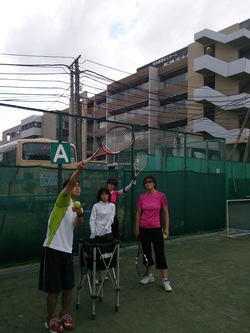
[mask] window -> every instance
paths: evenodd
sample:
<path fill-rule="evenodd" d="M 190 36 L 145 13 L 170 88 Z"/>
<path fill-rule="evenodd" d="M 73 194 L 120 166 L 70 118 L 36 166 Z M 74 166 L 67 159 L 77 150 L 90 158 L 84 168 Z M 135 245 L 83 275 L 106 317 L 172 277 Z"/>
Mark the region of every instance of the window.
<path fill-rule="evenodd" d="M 215 106 L 211 105 L 212 106 L 204 106 L 204 117 L 205 117 L 213 121 L 215 121 Z"/>
<path fill-rule="evenodd" d="M 69 122 L 65 120 L 63 120 L 62 127 L 64 129 L 68 129 L 69 127 Z"/>
<path fill-rule="evenodd" d="M 204 50 L 204 54 L 207 55 L 214 57 L 215 55 L 215 45 L 213 44 L 210 45 L 205 47 Z"/>
<path fill-rule="evenodd" d="M 213 89 L 215 89 L 215 75 L 213 74 L 214 75 L 205 76 L 204 79 L 204 86 L 207 86 Z"/>
<path fill-rule="evenodd" d="M 173 103 L 167 104 L 163 106 L 163 112 L 167 113 L 168 112 L 175 112 L 180 109 L 181 110 L 186 108 L 187 106 L 187 100 L 183 100 Z"/>
<path fill-rule="evenodd" d="M 187 81 L 188 77 L 187 79 L 187 73 L 184 73 L 179 75 L 166 80 L 159 83 L 159 89 L 162 89 L 173 85 L 177 85 L 182 82 Z"/>
<path fill-rule="evenodd" d="M 16 164 L 16 149 L 17 148 L 14 147 L 10 148 L 5 151 L 0 153 L 0 165 L 3 166 L 15 166 Z"/>
<path fill-rule="evenodd" d="M 21 130 L 23 131 L 34 127 L 37 128 L 41 128 L 42 126 L 41 122 L 32 122 L 27 124 L 26 124 L 22 126 L 21 125 Z"/>
<path fill-rule="evenodd" d="M 37 143 L 34 142 L 30 143 L 24 143 L 23 146 L 23 159 L 26 160 L 49 160 L 51 159 L 50 152 L 50 143 Z"/>

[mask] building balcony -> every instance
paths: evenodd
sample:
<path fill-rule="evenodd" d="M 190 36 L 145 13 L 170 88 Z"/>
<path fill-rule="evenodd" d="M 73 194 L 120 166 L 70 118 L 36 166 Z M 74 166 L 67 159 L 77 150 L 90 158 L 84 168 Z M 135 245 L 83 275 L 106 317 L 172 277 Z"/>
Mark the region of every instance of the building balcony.
<path fill-rule="evenodd" d="M 240 49 L 244 48 L 249 45 L 250 41 L 250 31 L 244 28 L 233 32 L 229 34 L 225 34 L 207 29 L 205 29 L 199 32 L 194 35 L 194 40 L 199 43 L 203 45 L 208 45 L 217 42 L 224 44 L 229 45 L 235 48 Z"/>
<path fill-rule="evenodd" d="M 110 115 L 117 115 L 122 113 L 127 112 L 138 109 L 145 108 L 147 105 L 148 107 L 148 100 L 146 100 L 136 103 L 128 103 L 125 105 L 115 109 L 114 108 L 110 108 L 109 111 Z"/>
<path fill-rule="evenodd" d="M 205 105 L 205 104 L 210 103 L 224 110 L 230 111 L 231 110 L 233 111 L 242 109 L 250 107 L 250 95 L 246 93 L 243 93 L 235 95 L 230 95 L 228 96 L 223 94 L 218 91 L 206 86 L 200 88 L 194 89 L 194 100 Z"/>
<path fill-rule="evenodd" d="M 158 116 L 158 124 L 161 125 L 162 125 L 175 122 L 181 121 L 186 118 L 187 118 L 187 110 L 185 109 L 177 109 L 177 110 L 170 112 L 159 113 Z"/>
<path fill-rule="evenodd" d="M 136 138 L 134 145 L 134 149 L 137 150 L 141 150 L 143 147 L 144 149 L 148 147 L 148 138 L 142 138 L 138 137 L 140 138 Z"/>
<path fill-rule="evenodd" d="M 20 138 L 38 137 L 40 137 L 42 136 L 42 129 L 40 128 L 33 127 L 31 128 L 30 128 L 26 130 L 22 130 L 20 134 Z"/>
<path fill-rule="evenodd" d="M 167 99 L 171 97 L 182 96 L 186 94 L 187 94 L 187 90 L 188 86 L 187 81 L 182 81 L 184 82 L 179 82 L 181 83 L 171 85 L 160 90 L 159 89 L 158 95 L 159 101 L 162 101 Z"/>
<path fill-rule="evenodd" d="M 108 103 L 108 112 L 113 115 L 132 110 L 147 106 L 148 104 L 148 93 L 146 92 L 139 92 L 138 95 L 131 96 L 127 96 L 122 99 L 111 101 L 113 102 Z"/>
<path fill-rule="evenodd" d="M 144 82 L 148 82 L 149 76 L 149 68 L 145 68 L 145 69 L 139 71 L 134 74 L 128 76 L 118 81 L 113 83 L 108 86 L 108 92 L 113 94 L 128 90 L 130 88 L 135 87 Z"/>
<path fill-rule="evenodd" d="M 218 124 L 207 118 L 198 118 L 200 119 L 195 119 L 193 122 L 193 129 L 194 133 L 206 133 L 214 137 L 218 138 L 225 139 L 226 144 L 230 144 L 228 143 L 234 144 L 237 137 L 238 137 L 240 129 L 238 128 L 230 130 L 229 130 Z M 247 137 L 248 139 L 249 133 L 249 129 L 246 128 L 242 134 L 241 135 L 240 140 L 243 140 L 245 134 L 245 141 Z"/>
<path fill-rule="evenodd" d="M 135 125 L 143 126 L 148 125 L 148 117 L 144 115 L 139 115 L 136 117 L 129 117 L 125 119 L 124 119 L 120 121 L 124 123 L 132 126 Z"/>
<path fill-rule="evenodd" d="M 243 58 L 235 60 L 229 63 L 208 55 L 205 55 L 198 58 L 194 59 L 194 71 L 203 75 L 213 74 L 215 73 L 227 78 L 227 77 L 232 79 L 239 80 L 250 78 L 250 60 Z"/>

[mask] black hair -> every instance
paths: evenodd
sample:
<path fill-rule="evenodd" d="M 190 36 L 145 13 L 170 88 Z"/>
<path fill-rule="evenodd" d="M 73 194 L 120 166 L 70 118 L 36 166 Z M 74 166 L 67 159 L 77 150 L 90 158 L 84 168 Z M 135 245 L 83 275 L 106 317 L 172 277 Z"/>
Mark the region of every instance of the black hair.
<path fill-rule="evenodd" d="M 70 178 L 67 178 L 63 183 L 63 189 L 66 187 L 70 180 Z"/>
<path fill-rule="evenodd" d="M 155 185 L 155 189 L 157 186 L 157 181 L 155 177 L 151 175 L 146 175 L 148 176 L 144 177 L 143 181 L 143 185 L 145 189 L 145 183 L 144 185 L 145 180 L 150 179 L 152 180 Z"/>
<path fill-rule="evenodd" d="M 117 180 L 113 178 L 109 178 L 106 183 L 107 183 L 108 186 L 109 183 L 114 185 L 116 188 L 118 183 Z"/>
<path fill-rule="evenodd" d="M 111 201 L 111 194 L 107 188 L 105 187 L 101 188 L 100 188 L 97 194 L 97 202 L 103 201 L 101 199 L 101 194 L 104 193 L 108 194 L 109 198 L 108 199 L 109 204 Z"/>
<path fill-rule="evenodd" d="M 67 178 L 63 183 L 63 189 L 67 186 L 70 180 L 70 178 Z M 79 181 L 77 179 L 76 185 L 78 183 L 79 185 Z"/>

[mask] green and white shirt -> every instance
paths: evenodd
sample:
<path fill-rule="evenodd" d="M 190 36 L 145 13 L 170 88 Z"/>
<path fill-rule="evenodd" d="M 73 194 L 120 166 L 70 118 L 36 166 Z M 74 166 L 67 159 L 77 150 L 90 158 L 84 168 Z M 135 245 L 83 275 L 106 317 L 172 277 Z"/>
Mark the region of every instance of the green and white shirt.
<path fill-rule="evenodd" d="M 76 213 L 72 211 L 73 203 L 70 193 L 64 197 L 62 191 L 59 195 L 57 199 L 48 221 L 48 225 L 46 237 L 43 246 L 58 250 L 64 252 L 68 253 L 72 253 L 73 241 L 73 236 L 74 224 L 76 216 Z"/>

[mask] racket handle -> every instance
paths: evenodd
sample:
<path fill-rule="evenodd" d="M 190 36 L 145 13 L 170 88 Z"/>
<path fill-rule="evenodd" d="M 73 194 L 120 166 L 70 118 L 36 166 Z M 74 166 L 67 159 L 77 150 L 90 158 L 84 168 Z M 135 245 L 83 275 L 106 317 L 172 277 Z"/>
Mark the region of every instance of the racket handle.
<path fill-rule="evenodd" d="M 84 162 L 84 165 L 86 165 L 90 163 L 93 159 L 92 155 L 91 157 L 90 157 L 82 162 Z"/>

